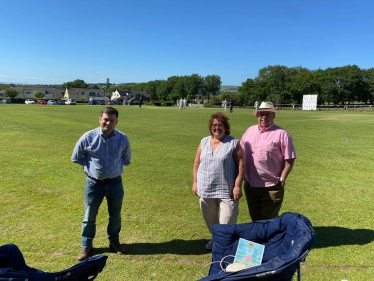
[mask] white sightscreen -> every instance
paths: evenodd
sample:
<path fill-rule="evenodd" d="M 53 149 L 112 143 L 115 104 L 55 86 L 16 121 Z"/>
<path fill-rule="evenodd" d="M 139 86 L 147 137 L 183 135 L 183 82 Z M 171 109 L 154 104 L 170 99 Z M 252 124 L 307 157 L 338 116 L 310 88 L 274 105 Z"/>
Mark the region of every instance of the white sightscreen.
<path fill-rule="evenodd" d="M 302 111 L 303 110 L 316 110 L 317 108 L 317 95 L 303 95 Z"/>

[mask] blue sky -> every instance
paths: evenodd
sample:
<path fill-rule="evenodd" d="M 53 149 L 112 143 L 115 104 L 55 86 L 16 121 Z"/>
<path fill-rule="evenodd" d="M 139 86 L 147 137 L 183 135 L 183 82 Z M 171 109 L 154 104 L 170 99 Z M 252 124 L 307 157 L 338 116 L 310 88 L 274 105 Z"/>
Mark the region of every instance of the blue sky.
<path fill-rule="evenodd" d="M 8 82 L 34 84 L 59 84 L 81 78 L 88 83 L 105 83 L 108 77 L 111 83 L 144 82 L 176 76 L 196 74 L 203 76 L 214 74 L 221 76 L 222 85 L 234 85 L 239 86 L 249 78 L 255 78 L 260 69 L 269 65 L 302 66 L 311 70 L 355 64 L 364 69 L 374 68 L 374 1 L 320 0 L 283 0 L 190 0 L 186 1 L 166 0 L 74 0 L 53 1 L 49 0 L 2 0 L 0 18 L 0 82 Z"/>

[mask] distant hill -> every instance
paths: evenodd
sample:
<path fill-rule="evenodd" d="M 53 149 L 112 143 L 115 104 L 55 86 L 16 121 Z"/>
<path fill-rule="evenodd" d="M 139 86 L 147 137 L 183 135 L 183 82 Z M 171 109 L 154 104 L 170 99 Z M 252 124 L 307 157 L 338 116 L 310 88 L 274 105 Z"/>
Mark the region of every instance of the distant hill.
<path fill-rule="evenodd" d="M 221 84 L 220 92 L 231 92 L 235 93 L 238 91 L 238 87 L 240 86 L 222 86 Z"/>

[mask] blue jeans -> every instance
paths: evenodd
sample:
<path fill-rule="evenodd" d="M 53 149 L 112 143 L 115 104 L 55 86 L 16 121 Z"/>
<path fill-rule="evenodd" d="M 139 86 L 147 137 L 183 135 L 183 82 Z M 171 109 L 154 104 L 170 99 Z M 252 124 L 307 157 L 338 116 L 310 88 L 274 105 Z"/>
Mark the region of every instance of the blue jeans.
<path fill-rule="evenodd" d="M 107 201 L 109 217 L 108 220 L 107 231 L 108 239 L 111 240 L 119 237 L 119 233 L 121 229 L 121 211 L 124 194 L 121 175 L 120 176 L 111 180 L 104 182 L 97 181 L 87 177 L 84 193 L 84 201 L 85 215 L 82 224 L 82 247 L 85 248 L 92 246 L 92 241 L 96 233 L 96 218 L 100 206 L 105 196 Z"/>

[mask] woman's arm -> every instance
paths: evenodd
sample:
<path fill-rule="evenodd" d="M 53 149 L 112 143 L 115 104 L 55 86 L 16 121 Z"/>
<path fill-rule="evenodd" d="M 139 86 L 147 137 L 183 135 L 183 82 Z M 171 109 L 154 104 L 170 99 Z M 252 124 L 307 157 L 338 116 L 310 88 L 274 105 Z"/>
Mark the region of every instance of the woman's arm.
<path fill-rule="evenodd" d="M 244 164 L 243 151 L 241 147 L 240 143 L 238 143 L 233 153 L 233 157 L 238 169 L 237 177 L 236 177 L 233 191 L 234 201 L 238 200 L 242 197 L 242 193 L 241 189 L 243 181 L 244 169 Z"/>
<path fill-rule="evenodd" d="M 201 150 L 200 144 L 197 149 L 197 150 L 194 162 L 193 171 L 193 184 L 192 191 L 197 197 L 198 195 L 197 178 L 197 174 L 198 168 L 200 164 L 200 160 Z"/>

